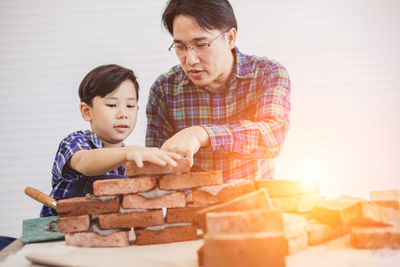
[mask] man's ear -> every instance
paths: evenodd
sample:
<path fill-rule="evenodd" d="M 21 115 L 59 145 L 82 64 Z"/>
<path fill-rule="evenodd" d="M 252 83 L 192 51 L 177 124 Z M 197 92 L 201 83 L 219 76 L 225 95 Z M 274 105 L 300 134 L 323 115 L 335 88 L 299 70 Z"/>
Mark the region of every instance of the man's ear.
<path fill-rule="evenodd" d="M 92 111 L 92 107 L 87 104 L 88 103 L 82 102 L 81 102 L 79 106 L 82 118 L 86 121 L 90 122 L 92 120 L 91 115 Z"/>
<path fill-rule="evenodd" d="M 229 31 L 228 29 L 227 36 L 227 38 L 229 46 L 230 49 L 234 49 L 236 40 L 236 36 L 237 32 L 235 28 L 232 27 Z"/>

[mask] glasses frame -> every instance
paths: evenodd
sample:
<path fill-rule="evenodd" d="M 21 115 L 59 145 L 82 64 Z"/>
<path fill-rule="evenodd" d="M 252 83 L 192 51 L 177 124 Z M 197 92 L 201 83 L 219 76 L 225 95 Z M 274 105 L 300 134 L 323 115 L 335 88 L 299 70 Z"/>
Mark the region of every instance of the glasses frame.
<path fill-rule="evenodd" d="M 213 41 L 209 42 L 206 46 L 208 48 L 212 46 L 217 40 L 227 32 L 229 31 L 229 29 L 224 31 L 216 37 Z M 184 52 L 187 52 L 190 48 L 193 52 L 194 48 L 195 50 L 196 44 L 197 43 L 190 45 L 182 45 L 183 49 L 184 47 Z M 172 52 L 172 49 L 175 48 L 175 42 L 173 42 L 168 49 L 169 52 Z M 174 53 L 178 54 L 177 52 Z"/>

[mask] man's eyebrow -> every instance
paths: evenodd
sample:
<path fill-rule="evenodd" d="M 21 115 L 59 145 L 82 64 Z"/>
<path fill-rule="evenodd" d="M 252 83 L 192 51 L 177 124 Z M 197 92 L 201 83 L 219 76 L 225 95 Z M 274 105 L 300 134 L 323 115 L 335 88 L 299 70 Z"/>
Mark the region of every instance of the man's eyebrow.
<path fill-rule="evenodd" d="M 204 36 L 202 37 L 197 37 L 192 39 L 191 41 L 192 43 L 201 41 L 208 40 L 208 38 Z M 183 41 L 178 39 L 174 39 L 174 43 L 184 43 Z"/>

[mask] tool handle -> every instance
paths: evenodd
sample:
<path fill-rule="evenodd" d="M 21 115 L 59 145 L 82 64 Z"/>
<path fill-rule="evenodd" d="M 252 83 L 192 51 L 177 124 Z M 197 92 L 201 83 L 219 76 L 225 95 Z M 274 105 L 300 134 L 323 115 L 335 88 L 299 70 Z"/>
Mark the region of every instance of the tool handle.
<path fill-rule="evenodd" d="M 48 195 L 32 187 L 29 187 L 29 186 L 25 188 L 25 194 L 36 200 L 41 203 L 45 205 L 54 209 L 56 208 L 56 200 Z"/>

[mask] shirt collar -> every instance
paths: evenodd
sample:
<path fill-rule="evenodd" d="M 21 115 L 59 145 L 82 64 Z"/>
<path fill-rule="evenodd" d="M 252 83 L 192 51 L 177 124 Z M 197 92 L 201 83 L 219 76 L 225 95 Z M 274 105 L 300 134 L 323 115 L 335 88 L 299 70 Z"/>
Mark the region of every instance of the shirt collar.
<path fill-rule="evenodd" d="M 91 143 L 97 148 L 104 148 L 104 144 L 102 142 L 97 136 L 96 134 L 89 130 L 88 130 L 84 131 L 84 133 L 85 135 Z"/>
<path fill-rule="evenodd" d="M 244 79 L 253 78 L 254 76 L 253 67 L 254 63 L 251 57 L 245 55 L 239 51 L 237 47 L 235 47 L 236 61 L 236 77 L 239 78 Z"/>
<path fill-rule="evenodd" d="M 84 131 L 84 134 L 93 145 L 97 148 L 104 148 L 104 145 L 102 141 L 98 138 L 96 134 L 89 130 L 85 130 L 87 131 Z M 124 147 L 125 145 L 122 141 L 122 145 L 120 146 Z"/>
<path fill-rule="evenodd" d="M 232 76 L 236 76 L 237 78 L 244 79 L 253 78 L 254 76 L 252 69 L 253 62 L 250 57 L 247 56 L 240 52 L 238 48 L 236 46 L 234 49 L 234 56 L 236 57 L 235 64 L 231 78 L 227 80 L 231 81 L 232 77 Z M 179 64 L 179 69 L 180 67 L 182 71 L 180 72 L 181 78 L 180 76 L 181 83 L 182 85 L 186 85 L 192 82 L 188 76 L 187 76 L 183 70 L 183 69 Z"/>

